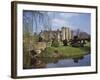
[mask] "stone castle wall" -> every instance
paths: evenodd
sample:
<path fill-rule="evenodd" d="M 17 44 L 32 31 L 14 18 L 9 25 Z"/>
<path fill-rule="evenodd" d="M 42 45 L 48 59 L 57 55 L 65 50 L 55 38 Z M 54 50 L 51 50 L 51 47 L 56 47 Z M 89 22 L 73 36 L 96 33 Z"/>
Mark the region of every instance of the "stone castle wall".
<path fill-rule="evenodd" d="M 63 40 L 67 39 L 68 40 L 72 39 L 72 35 L 73 35 L 70 29 L 71 28 L 66 27 L 62 27 L 61 32 L 62 35 L 61 38 Z"/>

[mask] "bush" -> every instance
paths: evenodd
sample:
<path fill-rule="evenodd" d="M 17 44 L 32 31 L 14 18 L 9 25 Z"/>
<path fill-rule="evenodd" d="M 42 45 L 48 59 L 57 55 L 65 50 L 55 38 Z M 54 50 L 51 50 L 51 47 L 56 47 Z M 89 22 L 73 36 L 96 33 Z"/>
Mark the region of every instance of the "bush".
<path fill-rule="evenodd" d="M 58 41 L 55 40 L 53 41 L 51 46 L 55 47 L 59 47 L 59 45 L 60 45 Z"/>
<path fill-rule="evenodd" d="M 67 39 L 63 40 L 63 45 L 66 46 L 68 45 Z"/>

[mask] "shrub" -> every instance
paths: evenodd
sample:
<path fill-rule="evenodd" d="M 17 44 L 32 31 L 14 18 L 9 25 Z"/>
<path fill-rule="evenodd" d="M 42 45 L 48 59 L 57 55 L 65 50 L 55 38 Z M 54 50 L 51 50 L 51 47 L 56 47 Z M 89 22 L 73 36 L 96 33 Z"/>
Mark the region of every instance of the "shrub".
<path fill-rule="evenodd" d="M 60 45 L 58 41 L 55 40 L 53 41 L 51 46 L 55 47 L 59 47 L 59 45 Z"/>
<path fill-rule="evenodd" d="M 63 40 L 63 45 L 66 46 L 68 45 L 67 39 Z"/>

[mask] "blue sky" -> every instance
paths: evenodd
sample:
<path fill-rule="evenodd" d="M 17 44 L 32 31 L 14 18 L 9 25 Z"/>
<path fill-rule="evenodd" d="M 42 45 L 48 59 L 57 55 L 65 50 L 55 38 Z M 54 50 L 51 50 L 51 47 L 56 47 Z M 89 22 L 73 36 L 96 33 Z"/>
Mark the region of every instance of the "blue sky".
<path fill-rule="evenodd" d="M 86 32 L 90 34 L 91 22 L 91 14 L 89 13 L 78 13 L 64 12 L 47 12 L 43 11 L 46 13 L 47 13 L 48 17 L 49 15 L 51 25 L 51 29 L 54 30 L 61 29 L 61 27 L 68 27 L 72 29 L 73 30 L 79 29 L 84 32 Z M 31 10 L 31 12 L 27 12 L 27 14 L 26 15 L 31 18 L 32 18 L 32 13 L 31 15 L 32 12 Z M 40 28 L 38 29 L 43 29 L 43 26 L 40 22 L 39 26 Z M 33 27 L 33 32 L 35 28 Z M 34 26 L 34 22 L 33 21 L 33 26 Z"/>

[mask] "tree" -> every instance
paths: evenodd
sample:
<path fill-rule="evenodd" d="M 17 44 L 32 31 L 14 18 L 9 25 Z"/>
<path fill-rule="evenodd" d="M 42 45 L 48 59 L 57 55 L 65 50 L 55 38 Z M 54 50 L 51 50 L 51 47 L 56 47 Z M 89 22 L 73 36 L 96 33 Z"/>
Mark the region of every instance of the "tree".
<path fill-rule="evenodd" d="M 64 41 L 63 39 L 63 45 L 66 46 L 68 45 L 68 42 L 66 38 Z"/>
<path fill-rule="evenodd" d="M 79 37 L 80 31 L 80 29 L 77 29 L 76 32 L 76 36 Z"/>
<path fill-rule="evenodd" d="M 30 50 L 29 52 L 30 48 L 31 47 L 32 47 L 33 42 L 39 41 L 39 37 L 38 33 L 41 28 L 41 25 L 44 26 L 44 29 L 50 29 L 50 24 L 49 17 L 47 13 L 48 12 L 36 11 L 28 11 L 24 10 L 23 13 L 23 44 L 24 58 L 24 63 L 27 67 L 29 65 L 30 59 L 28 56 L 29 56 Z M 40 40 L 41 42 L 41 39 Z"/>
<path fill-rule="evenodd" d="M 38 27 L 39 29 L 41 24 L 44 28 L 44 30 L 49 30 L 50 28 L 50 20 L 47 12 L 37 11 L 32 11 L 32 13 L 33 23 L 36 29 L 35 29 L 38 34 Z"/>
<path fill-rule="evenodd" d="M 75 39 L 71 40 L 71 45 L 74 47 L 79 47 L 80 45 L 79 41 L 78 36 L 74 36 L 74 38 Z"/>
<path fill-rule="evenodd" d="M 42 30 L 44 28 L 46 30 L 50 30 L 51 29 L 51 25 L 49 24 L 51 24 L 50 19 L 48 13 L 49 12 L 41 11 L 24 11 L 23 14 L 24 28 L 26 25 L 26 30 L 28 31 L 30 27 L 31 29 L 29 30 L 33 30 L 33 27 L 35 27 L 35 32 L 38 33 L 39 31 L 37 30 L 41 28 L 41 26 L 43 26 Z"/>

